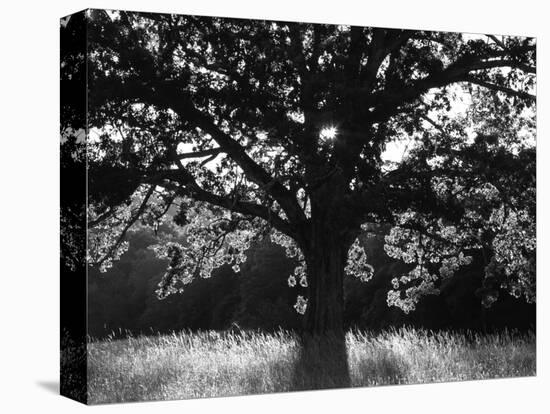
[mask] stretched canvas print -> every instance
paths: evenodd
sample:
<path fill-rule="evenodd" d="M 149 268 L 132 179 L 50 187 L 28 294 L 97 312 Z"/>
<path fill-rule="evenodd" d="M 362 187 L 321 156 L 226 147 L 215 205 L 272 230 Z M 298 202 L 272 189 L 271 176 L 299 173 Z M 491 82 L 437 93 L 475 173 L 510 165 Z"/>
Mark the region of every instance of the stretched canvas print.
<path fill-rule="evenodd" d="M 498 378 L 535 375 L 536 220 L 536 42 L 524 36 L 458 33 L 105 10 L 86 10 L 61 19 L 61 394 L 89 404 L 239 395 L 319 389 Z"/>

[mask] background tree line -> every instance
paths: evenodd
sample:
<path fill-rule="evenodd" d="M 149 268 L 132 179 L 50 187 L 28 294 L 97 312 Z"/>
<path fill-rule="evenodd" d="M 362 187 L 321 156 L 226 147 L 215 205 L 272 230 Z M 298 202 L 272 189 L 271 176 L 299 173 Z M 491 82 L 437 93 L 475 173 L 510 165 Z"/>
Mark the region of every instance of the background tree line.
<path fill-rule="evenodd" d="M 156 234 L 149 228 L 141 226 L 128 234 L 129 249 L 107 273 L 101 273 L 96 269 L 90 268 L 88 297 L 89 303 L 88 334 L 94 337 L 103 337 L 110 334 L 171 332 L 185 329 L 200 330 L 229 328 L 234 322 L 244 329 L 274 330 L 279 328 L 297 330 L 301 329 L 300 316 L 292 309 L 296 296 L 303 288 L 298 285 L 293 288 L 288 286 L 288 278 L 296 264 L 285 255 L 283 248 L 268 241 L 259 242 L 247 251 L 247 260 L 237 275 L 228 264 L 216 270 L 209 279 L 198 278 L 188 285 L 181 294 L 172 295 L 160 301 L 154 293 L 166 269 L 167 261 L 158 258 L 150 247 L 167 235 L 178 237 L 178 228 L 167 222 L 161 226 Z M 482 307 L 480 295 L 483 277 L 483 265 L 478 261 L 460 270 L 456 276 L 445 281 L 441 287 L 441 295 L 424 297 L 414 312 L 407 314 L 397 307 L 387 307 L 387 292 L 391 287 L 391 280 L 396 273 L 406 271 L 406 265 L 387 256 L 383 249 L 383 236 L 370 236 L 365 234 L 361 241 L 376 272 L 367 284 L 349 275 L 345 280 L 345 304 L 344 321 L 347 328 L 354 327 L 373 330 L 408 325 L 436 330 L 445 329 L 493 330 L 502 328 L 523 329 L 535 329 L 535 305 L 512 297 L 502 290 L 502 298 L 489 308 Z"/>

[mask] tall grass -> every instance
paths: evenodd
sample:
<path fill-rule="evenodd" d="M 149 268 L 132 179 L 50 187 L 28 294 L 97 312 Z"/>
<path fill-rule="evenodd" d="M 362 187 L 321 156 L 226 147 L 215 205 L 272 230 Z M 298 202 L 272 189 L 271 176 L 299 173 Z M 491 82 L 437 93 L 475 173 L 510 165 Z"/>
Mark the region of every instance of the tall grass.
<path fill-rule="evenodd" d="M 90 403 L 100 403 L 221 396 L 290 391 L 304 388 L 304 372 L 299 370 L 302 351 L 298 337 L 294 334 L 283 331 L 271 334 L 257 332 L 251 333 L 184 332 L 166 335 L 130 337 L 123 339 L 110 338 L 101 341 L 91 340 L 88 346 L 88 390 Z M 351 386 L 362 386 L 450 381 L 517 376 L 535 375 L 535 335 L 531 333 L 521 335 L 506 331 L 501 333 L 484 335 L 468 333 L 435 333 L 423 330 L 405 328 L 374 334 L 356 331 L 347 333 L 346 347 Z M 318 372 L 311 375 L 325 375 Z M 312 379 L 311 384 L 319 383 Z"/>

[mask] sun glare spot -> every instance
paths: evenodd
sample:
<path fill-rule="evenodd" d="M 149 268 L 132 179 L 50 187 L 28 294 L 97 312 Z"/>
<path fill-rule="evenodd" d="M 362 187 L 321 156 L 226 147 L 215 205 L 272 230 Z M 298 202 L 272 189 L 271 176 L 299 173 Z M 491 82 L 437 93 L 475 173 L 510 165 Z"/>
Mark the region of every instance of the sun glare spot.
<path fill-rule="evenodd" d="M 319 136 L 323 141 L 331 140 L 335 139 L 337 135 L 337 128 L 334 126 L 328 126 L 321 129 Z"/>

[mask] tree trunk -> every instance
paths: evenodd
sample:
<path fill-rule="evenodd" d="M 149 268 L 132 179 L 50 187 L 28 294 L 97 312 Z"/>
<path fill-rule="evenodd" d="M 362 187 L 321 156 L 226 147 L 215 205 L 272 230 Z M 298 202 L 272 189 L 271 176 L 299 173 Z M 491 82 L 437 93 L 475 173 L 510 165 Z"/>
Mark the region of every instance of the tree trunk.
<path fill-rule="evenodd" d="M 305 325 L 302 340 L 302 352 L 297 368 L 297 377 L 296 389 L 310 389 L 344 387 L 350 386 L 350 382 L 343 322 L 344 299 L 343 294 L 343 277 L 348 245 L 336 229 L 326 222 L 314 229 L 309 248 L 305 253 L 309 289 L 308 302 L 305 317 Z"/>
<path fill-rule="evenodd" d="M 347 252 L 343 242 L 328 234 L 317 239 L 312 249 L 306 256 L 309 290 L 308 306 L 305 317 L 305 331 L 311 335 L 341 335 L 343 331 L 343 307 L 344 303 L 343 290 L 343 284 L 344 270 Z"/>

